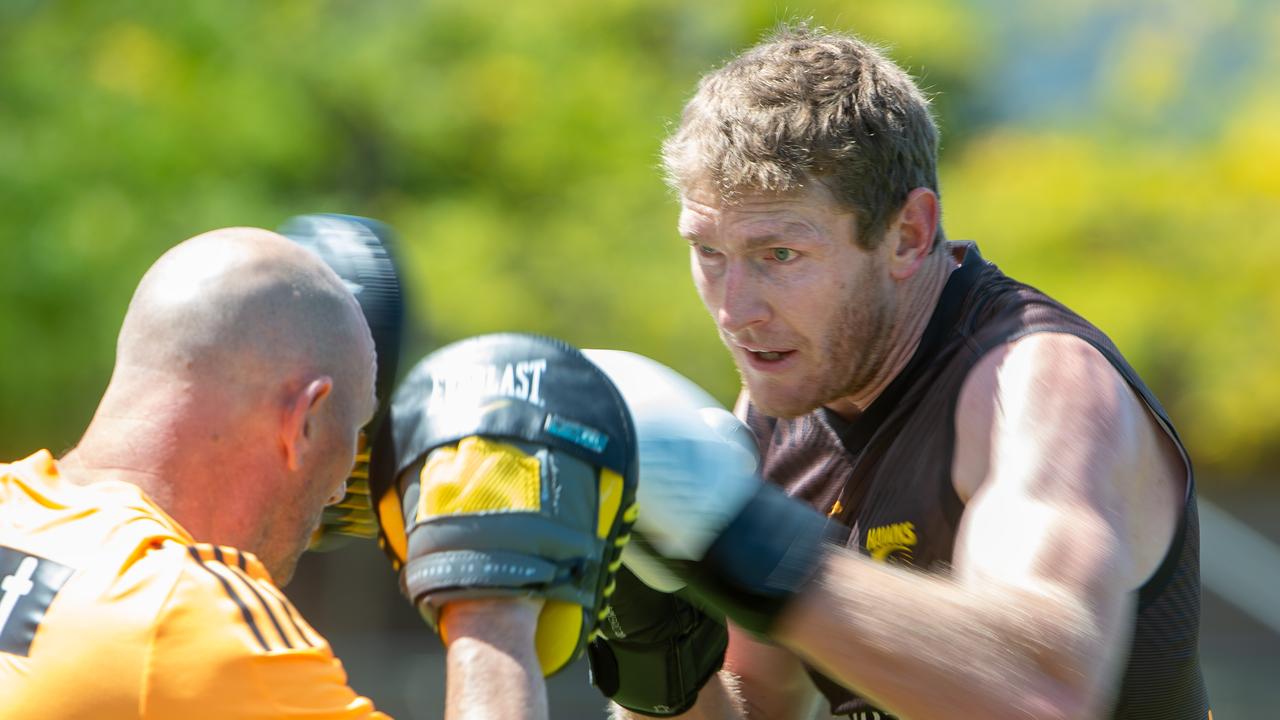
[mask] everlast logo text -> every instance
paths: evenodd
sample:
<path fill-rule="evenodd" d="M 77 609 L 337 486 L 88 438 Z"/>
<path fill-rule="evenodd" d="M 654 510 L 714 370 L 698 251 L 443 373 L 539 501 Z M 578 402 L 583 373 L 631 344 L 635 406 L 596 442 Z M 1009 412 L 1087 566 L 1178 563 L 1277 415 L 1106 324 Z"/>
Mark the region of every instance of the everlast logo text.
<path fill-rule="evenodd" d="M 544 402 L 539 392 L 542 375 L 548 366 L 545 358 L 502 364 L 481 364 L 440 368 L 433 373 L 431 394 L 429 402 L 430 412 L 434 413 L 453 403 L 463 400 L 473 401 L 478 398 L 497 397 L 513 398 L 541 406 Z"/>
<path fill-rule="evenodd" d="M 872 558 L 878 561 L 884 561 L 896 554 L 909 561 L 912 555 L 912 548 L 917 542 L 917 536 L 912 522 L 901 522 L 869 529 L 866 540 L 866 547 Z"/>

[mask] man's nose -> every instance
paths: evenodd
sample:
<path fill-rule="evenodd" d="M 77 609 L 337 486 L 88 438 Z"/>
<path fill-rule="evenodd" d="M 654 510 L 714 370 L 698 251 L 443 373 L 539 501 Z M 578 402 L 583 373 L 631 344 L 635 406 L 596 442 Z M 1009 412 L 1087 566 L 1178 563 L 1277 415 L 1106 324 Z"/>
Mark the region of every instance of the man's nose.
<path fill-rule="evenodd" d="M 767 321 L 771 311 L 759 279 L 755 278 L 751 269 L 747 263 L 738 261 L 728 263 L 722 278 L 722 293 L 720 306 L 717 315 L 717 322 L 722 329 L 733 334 Z"/>

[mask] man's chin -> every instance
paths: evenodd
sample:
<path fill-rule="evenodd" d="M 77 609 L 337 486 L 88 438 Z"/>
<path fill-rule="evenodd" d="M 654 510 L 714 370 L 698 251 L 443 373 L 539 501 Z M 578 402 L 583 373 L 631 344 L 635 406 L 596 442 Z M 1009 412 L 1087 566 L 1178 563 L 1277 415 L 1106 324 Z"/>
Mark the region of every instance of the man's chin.
<path fill-rule="evenodd" d="M 282 588 L 288 584 L 294 576 L 301 553 L 300 552 L 281 562 L 277 568 L 268 568 L 271 575 L 273 583 L 278 587 Z"/>
<path fill-rule="evenodd" d="M 788 419 L 799 417 L 808 414 L 821 405 L 821 401 L 816 398 L 804 397 L 794 393 L 783 392 L 781 388 L 754 387 L 749 381 L 747 387 L 748 394 L 754 407 L 767 416 Z"/>
<path fill-rule="evenodd" d="M 298 564 L 308 545 L 304 543 L 285 557 L 278 560 L 275 567 L 267 567 L 274 583 L 279 587 L 283 587 L 291 581 L 296 571 Z"/>

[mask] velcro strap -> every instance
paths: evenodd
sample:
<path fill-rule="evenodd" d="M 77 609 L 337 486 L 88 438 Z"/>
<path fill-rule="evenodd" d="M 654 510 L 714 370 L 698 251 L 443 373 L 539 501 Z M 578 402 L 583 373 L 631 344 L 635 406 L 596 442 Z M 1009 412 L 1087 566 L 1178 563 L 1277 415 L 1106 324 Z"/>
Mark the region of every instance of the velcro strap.
<path fill-rule="evenodd" d="M 541 558 L 512 552 L 456 550 L 435 553 L 410 560 L 404 567 L 402 578 L 407 594 L 416 603 L 425 597 L 430 602 L 433 595 L 452 590 L 467 590 L 483 588 L 509 589 L 517 592 L 520 588 L 539 589 L 552 584 L 562 570 L 555 564 Z"/>
<path fill-rule="evenodd" d="M 791 599 L 819 572 L 829 541 L 839 536 L 838 526 L 807 505 L 787 496 L 776 486 L 761 483 L 755 496 L 712 545 L 703 559 L 686 568 L 684 573 L 694 597 L 722 612 L 739 626 L 761 637 L 767 637 L 776 619 Z"/>

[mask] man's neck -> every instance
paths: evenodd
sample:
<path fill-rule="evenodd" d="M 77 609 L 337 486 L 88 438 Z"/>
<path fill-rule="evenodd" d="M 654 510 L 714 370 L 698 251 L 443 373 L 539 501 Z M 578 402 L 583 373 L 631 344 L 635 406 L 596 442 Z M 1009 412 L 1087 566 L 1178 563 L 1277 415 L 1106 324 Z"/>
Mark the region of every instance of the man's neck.
<path fill-rule="evenodd" d="M 934 313 L 948 278 L 959 265 L 948 246 L 944 244 L 931 254 L 918 273 L 909 280 L 902 301 L 895 307 L 895 315 L 890 319 L 886 353 L 879 371 L 864 390 L 824 405 L 830 410 L 846 420 L 853 420 L 870 406 L 905 368 L 919 347 L 928 324 Z"/>
<path fill-rule="evenodd" d="M 243 522 L 249 514 L 237 512 L 234 503 L 248 499 L 238 481 L 247 476 L 238 465 L 245 460 L 235 448 L 234 438 L 226 434 L 227 452 L 215 462 L 197 455 L 196 450 L 210 445 L 207 438 L 195 439 L 192 434 L 210 435 L 220 424 L 211 418 L 197 419 L 158 404 L 149 406 L 141 397 L 121 413 L 120 406 L 105 400 L 78 445 L 59 460 L 60 471 L 72 482 L 84 485 L 107 481 L 125 482 L 136 486 L 154 503 L 199 541 L 243 547 L 250 542 L 253 530 Z"/>

